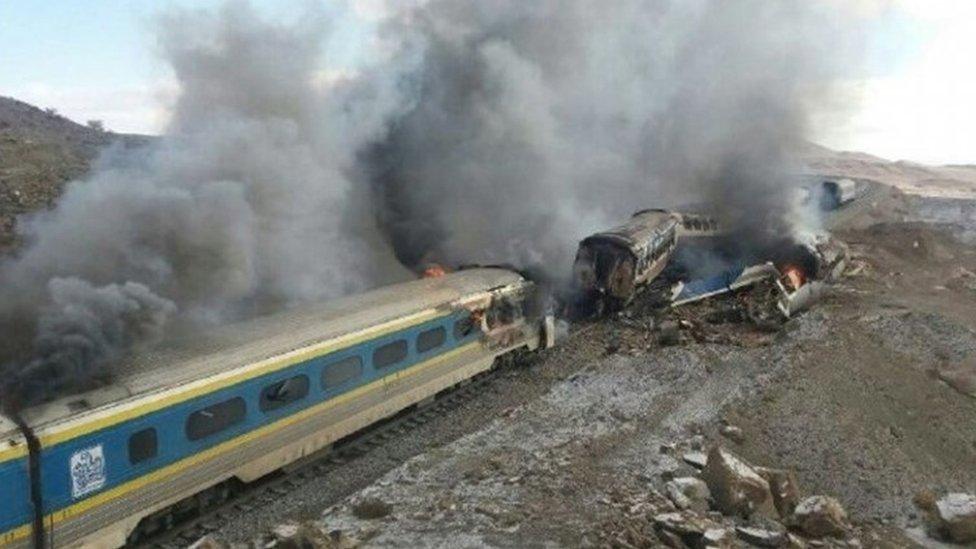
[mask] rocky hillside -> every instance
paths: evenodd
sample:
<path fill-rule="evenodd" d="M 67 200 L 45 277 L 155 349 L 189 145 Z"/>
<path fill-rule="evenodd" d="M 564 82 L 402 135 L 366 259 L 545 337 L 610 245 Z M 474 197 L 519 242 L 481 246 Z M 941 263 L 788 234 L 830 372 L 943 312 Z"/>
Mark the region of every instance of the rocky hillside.
<path fill-rule="evenodd" d="M 54 202 L 66 182 L 85 174 L 103 146 L 119 140 L 126 146 L 137 146 L 146 142 L 150 137 L 118 134 L 98 128 L 78 124 L 50 110 L 44 110 L 14 99 L 0 96 L 0 249 L 10 248 L 14 243 L 14 229 L 17 215 L 47 207 Z"/>
<path fill-rule="evenodd" d="M 805 162 L 812 171 L 821 174 L 881 182 L 913 195 L 937 196 L 948 198 L 976 198 L 976 165 L 961 165 L 931 166 L 903 160 L 892 161 L 859 152 L 839 152 L 812 144 L 803 154 Z"/>

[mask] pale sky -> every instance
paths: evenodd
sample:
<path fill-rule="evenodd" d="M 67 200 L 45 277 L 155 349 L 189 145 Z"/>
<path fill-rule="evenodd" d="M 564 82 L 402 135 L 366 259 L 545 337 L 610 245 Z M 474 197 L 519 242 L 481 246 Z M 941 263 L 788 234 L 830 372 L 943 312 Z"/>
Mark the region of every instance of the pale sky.
<path fill-rule="evenodd" d="M 895 0 L 896 7 L 878 28 L 871 40 L 869 55 L 870 75 L 847 83 L 851 96 L 857 99 L 857 107 L 847 123 L 819 128 L 819 142 L 837 149 L 862 151 L 894 160 L 902 159 L 934 164 L 976 164 L 976 0 Z"/>
<path fill-rule="evenodd" d="M 862 2 L 883 13 L 869 30 L 868 66 L 864 74 L 841 85 L 852 111 L 817 121 L 815 140 L 833 148 L 862 151 L 891 159 L 904 159 L 934 164 L 976 163 L 976 36 L 976 0 L 844 0 Z M 158 133 L 166 123 L 168 108 L 178 91 L 167 66 L 157 57 L 151 33 L 153 16 L 168 5 L 212 7 L 221 0 L 89 0 L 1 1 L 0 6 L 0 93 L 44 107 L 52 107 L 80 123 L 93 118 L 103 120 L 108 128 L 121 132 Z M 382 0 L 351 0 L 351 4 L 331 2 L 337 29 L 327 47 L 332 70 L 354 69 L 370 25 L 369 16 Z M 286 16 L 305 0 L 254 0 L 256 6 L 274 16 Z"/>

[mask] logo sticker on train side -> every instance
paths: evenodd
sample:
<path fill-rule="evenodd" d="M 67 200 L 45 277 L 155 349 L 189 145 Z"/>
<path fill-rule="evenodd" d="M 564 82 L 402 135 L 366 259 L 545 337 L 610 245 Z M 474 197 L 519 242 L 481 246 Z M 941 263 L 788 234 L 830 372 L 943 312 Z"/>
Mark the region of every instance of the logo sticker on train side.
<path fill-rule="evenodd" d="M 106 469 L 102 444 L 74 452 L 70 459 L 70 467 L 72 491 L 72 497 L 76 499 L 102 488 L 106 481 Z"/>

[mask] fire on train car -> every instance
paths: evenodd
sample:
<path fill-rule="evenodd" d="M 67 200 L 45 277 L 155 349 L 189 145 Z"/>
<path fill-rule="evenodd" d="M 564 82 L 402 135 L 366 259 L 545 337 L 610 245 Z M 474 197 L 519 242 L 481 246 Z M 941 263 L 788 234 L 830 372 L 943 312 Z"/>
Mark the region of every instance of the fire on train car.
<path fill-rule="evenodd" d="M 611 230 L 594 234 L 581 241 L 574 263 L 573 278 L 580 311 L 589 311 L 597 315 L 623 307 L 634 297 L 638 289 L 654 280 L 664 269 L 677 244 L 677 235 L 681 221 L 681 215 L 666 210 L 650 209 L 636 212 L 628 222 Z"/>
<path fill-rule="evenodd" d="M 495 268 L 475 268 L 373 290 L 364 294 L 225 327 L 140 356 L 123 367 L 111 386 L 23 410 L 18 423 L 0 416 L 0 546 L 118 547 L 164 528 L 178 511 L 223 499 L 232 487 L 250 482 L 308 456 L 327 451 L 331 444 L 493 367 L 496 357 L 553 345 L 553 321 L 538 308 L 536 285 L 513 271 Z"/>

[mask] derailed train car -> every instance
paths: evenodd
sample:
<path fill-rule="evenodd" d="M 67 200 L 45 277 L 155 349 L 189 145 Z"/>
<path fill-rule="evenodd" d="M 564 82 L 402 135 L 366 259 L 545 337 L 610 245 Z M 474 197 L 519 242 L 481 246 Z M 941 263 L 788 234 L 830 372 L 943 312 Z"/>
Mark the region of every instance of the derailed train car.
<path fill-rule="evenodd" d="M 0 415 L 0 546 L 117 547 L 165 527 L 179 513 L 223 499 L 233 487 L 254 480 L 329 447 L 334 442 L 430 398 L 445 389 L 492 368 L 496 358 L 515 352 L 551 346 L 554 338 L 552 320 L 541 313 L 535 285 L 510 269 L 477 268 L 373 290 L 364 294 L 227 327 L 138 358 L 109 387 L 23 410 L 23 427 Z"/>
<path fill-rule="evenodd" d="M 611 230 L 594 234 L 581 241 L 574 263 L 573 277 L 579 310 L 597 313 L 621 308 L 633 298 L 638 288 L 649 283 L 663 271 L 677 244 L 678 233 L 682 218 L 679 214 L 659 209 L 637 211 L 628 222 Z"/>

